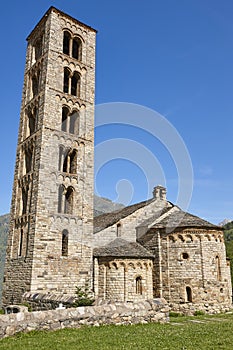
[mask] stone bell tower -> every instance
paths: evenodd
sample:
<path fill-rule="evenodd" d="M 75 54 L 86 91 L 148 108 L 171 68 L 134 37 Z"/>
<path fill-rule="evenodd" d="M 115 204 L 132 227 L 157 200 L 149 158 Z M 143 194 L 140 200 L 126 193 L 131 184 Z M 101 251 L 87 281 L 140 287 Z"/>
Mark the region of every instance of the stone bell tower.
<path fill-rule="evenodd" d="M 17 151 L 11 211 L 11 217 L 5 269 L 3 293 L 3 303 L 19 303 L 24 292 L 55 293 L 73 294 L 75 287 L 90 283 L 92 278 L 92 254 L 93 210 L 94 106 L 95 72 L 95 30 L 51 6 L 26 40 L 28 41 Z"/>

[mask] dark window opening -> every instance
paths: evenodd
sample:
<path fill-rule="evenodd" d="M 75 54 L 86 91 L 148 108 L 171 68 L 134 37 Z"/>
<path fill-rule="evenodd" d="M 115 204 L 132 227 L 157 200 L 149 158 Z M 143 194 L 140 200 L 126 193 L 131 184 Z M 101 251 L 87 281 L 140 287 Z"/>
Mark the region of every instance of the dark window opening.
<path fill-rule="evenodd" d="M 34 46 L 35 54 L 35 60 L 37 60 L 41 57 L 42 53 L 42 46 L 43 38 L 41 38 L 43 37 L 39 38 L 36 42 Z"/>
<path fill-rule="evenodd" d="M 70 125 L 69 132 L 72 134 L 78 135 L 79 131 L 79 116 L 78 112 L 74 111 L 70 116 Z"/>
<path fill-rule="evenodd" d="M 32 169 L 32 153 L 33 155 L 32 149 L 28 149 L 26 150 L 25 151 L 25 167 L 26 173 L 29 173 Z"/>
<path fill-rule="evenodd" d="M 64 68 L 64 77 L 63 88 L 63 92 L 65 93 L 69 93 L 69 86 L 70 72 L 68 68 Z"/>
<path fill-rule="evenodd" d="M 68 232 L 67 230 L 63 230 L 62 233 L 62 256 L 68 256 Z"/>
<path fill-rule="evenodd" d="M 23 205 L 22 209 L 22 213 L 23 215 L 26 214 L 27 209 L 28 195 L 28 188 L 22 188 L 22 205 Z"/>
<path fill-rule="evenodd" d="M 121 235 L 121 229 L 122 227 L 120 223 L 118 223 L 117 226 L 117 237 L 120 237 Z"/>
<path fill-rule="evenodd" d="M 192 291 L 190 287 L 188 285 L 186 288 L 186 301 L 188 302 L 192 302 Z"/>
<path fill-rule="evenodd" d="M 81 47 L 82 49 L 81 40 L 79 38 L 75 38 L 73 39 L 72 52 L 72 57 L 76 59 L 81 60 Z"/>
<path fill-rule="evenodd" d="M 36 126 L 36 122 L 35 115 L 30 112 L 28 116 L 28 122 L 29 132 L 29 136 L 31 136 L 35 131 Z"/>
<path fill-rule="evenodd" d="M 34 75 L 32 78 L 32 89 L 33 97 L 34 97 L 38 94 L 39 88 L 39 82 L 37 76 Z"/>
<path fill-rule="evenodd" d="M 142 295 L 142 277 L 140 276 L 139 275 L 136 279 L 136 294 L 138 294 Z"/>
<path fill-rule="evenodd" d="M 72 214 L 73 212 L 73 196 L 74 192 L 72 187 L 68 187 L 65 195 L 65 208 L 64 212 L 67 214 Z"/>
<path fill-rule="evenodd" d="M 70 168 L 69 170 L 71 171 L 68 171 L 72 174 L 76 174 L 77 170 L 77 151 L 75 150 L 74 149 L 70 155 Z"/>
<path fill-rule="evenodd" d="M 69 152 L 65 157 L 63 165 L 63 172 L 69 173 L 72 174 L 76 174 L 77 170 L 77 151 L 75 150 L 71 151 L 73 152 L 69 151 Z"/>
<path fill-rule="evenodd" d="M 65 172 L 69 172 L 68 169 L 69 171 L 68 166 L 69 161 L 69 157 L 68 153 L 65 157 L 63 165 L 63 167 L 62 171 Z"/>
<path fill-rule="evenodd" d="M 21 256 L 22 256 L 23 243 L 23 239 L 24 235 L 23 229 L 22 228 L 20 232 L 19 243 L 19 251 L 18 255 Z"/>
<path fill-rule="evenodd" d="M 182 258 L 186 260 L 187 259 L 189 258 L 189 254 L 187 253 L 182 253 Z"/>
<path fill-rule="evenodd" d="M 71 82 L 71 94 L 75 96 L 79 96 L 80 82 L 80 77 L 78 73 L 76 71 L 72 77 Z"/>
<path fill-rule="evenodd" d="M 65 31 L 63 37 L 63 53 L 69 55 L 70 49 L 70 41 L 71 37 L 69 32 Z"/>
<path fill-rule="evenodd" d="M 69 109 L 67 107 L 63 107 L 62 110 L 62 123 L 61 130 L 65 132 L 67 131 L 68 119 Z"/>

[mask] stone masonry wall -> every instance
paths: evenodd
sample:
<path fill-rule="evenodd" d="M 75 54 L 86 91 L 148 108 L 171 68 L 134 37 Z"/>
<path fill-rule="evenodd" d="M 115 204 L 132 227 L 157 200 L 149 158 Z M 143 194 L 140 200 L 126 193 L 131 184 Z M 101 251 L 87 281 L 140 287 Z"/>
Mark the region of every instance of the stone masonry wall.
<path fill-rule="evenodd" d="M 93 222 L 93 198 L 94 114 L 95 72 L 95 30 L 83 24 L 55 9 L 51 8 L 28 37 L 28 42 L 17 152 L 11 212 L 11 222 L 8 243 L 3 294 L 3 303 L 20 303 L 22 294 L 27 291 L 59 291 L 65 293 L 73 293 L 76 285 L 82 286 L 87 282 L 92 283 L 92 244 Z M 63 36 L 64 30 L 69 31 L 73 37 L 78 37 L 82 42 L 82 54 L 81 59 L 76 59 L 67 54 L 63 54 Z M 71 75 L 77 72 L 81 81 L 79 94 L 65 93 L 63 88 L 64 80 L 64 68 L 69 69 Z M 64 106 L 69 109 L 71 115 L 73 111 L 79 112 L 78 130 L 71 132 L 62 128 L 62 112 Z M 68 188 L 73 190 L 73 210 L 58 212 L 58 194 L 60 185 L 64 186 L 63 199 Z M 60 163 L 60 150 L 61 146 L 65 150 L 75 150 L 76 154 L 75 163 L 75 171 L 65 169 Z M 62 256 L 62 230 L 68 231 L 68 256 Z M 35 122 L 34 128 L 30 125 L 33 115 Z M 37 55 L 38 46 L 40 51 Z"/>
<path fill-rule="evenodd" d="M 121 225 L 121 233 L 120 237 L 128 241 L 132 242 L 136 241 L 136 235 L 137 237 L 136 230 L 137 226 L 139 225 L 147 219 L 152 217 L 156 213 L 162 212 L 165 206 L 169 206 L 170 205 L 167 201 L 156 198 L 152 202 L 141 208 L 137 210 L 130 215 L 122 219 L 117 223 L 106 228 L 94 234 L 94 241 L 93 243 L 95 247 L 97 247 L 105 245 L 116 239 L 117 235 L 117 224 L 120 223 Z"/>
<path fill-rule="evenodd" d="M 226 259 L 226 254 L 223 233 L 222 231 L 206 229 L 184 229 L 180 228 L 169 234 L 162 231 L 155 231 L 148 233 L 148 237 L 147 242 L 141 242 L 144 246 L 154 254 L 158 263 L 154 269 L 154 296 L 164 297 L 169 302 L 182 305 L 187 303 L 200 304 L 213 303 L 221 305 L 231 305 L 232 299 L 232 293 L 230 275 L 228 263 Z"/>
<path fill-rule="evenodd" d="M 168 236 L 162 236 L 162 270 L 164 271 L 162 274 L 163 296 L 166 300 L 179 303 L 191 301 L 196 303 L 207 302 L 209 301 L 219 303 L 231 303 L 231 298 L 227 263 L 224 240 L 222 231 L 210 230 L 187 229 L 185 230 L 180 230 Z M 190 289 L 191 295 L 188 297 L 186 288 Z"/>
<path fill-rule="evenodd" d="M 133 301 L 153 298 L 152 277 L 152 261 L 148 259 L 104 258 L 95 259 L 95 269 L 96 273 L 95 278 L 95 293 L 99 298 L 106 299 L 124 301 Z M 137 278 L 141 279 L 138 282 L 141 285 L 136 286 L 136 280 Z"/>
<path fill-rule="evenodd" d="M 22 312 L 16 314 L 0 315 L 0 338 L 11 336 L 19 332 L 28 332 L 34 330 L 50 330 L 54 331 L 59 329 L 68 328 L 78 328 L 84 325 L 96 325 L 94 326 L 113 324 L 132 324 L 154 322 L 169 322 L 169 308 L 164 299 L 155 299 L 153 300 L 144 301 L 133 303 L 121 303 L 123 302 L 109 303 L 104 302 L 100 305 L 48 311 Z"/>

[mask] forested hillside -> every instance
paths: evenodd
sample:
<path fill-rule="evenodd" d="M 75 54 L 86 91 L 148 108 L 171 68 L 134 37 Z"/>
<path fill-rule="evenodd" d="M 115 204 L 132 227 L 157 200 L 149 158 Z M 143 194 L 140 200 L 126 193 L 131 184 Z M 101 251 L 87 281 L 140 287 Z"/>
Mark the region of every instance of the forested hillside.
<path fill-rule="evenodd" d="M 228 257 L 231 259 L 231 270 L 232 282 L 233 280 L 233 221 L 231 222 L 230 222 L 225 225 L 224 226 L 224 233 L 226 246 L 227 256 Z"/>

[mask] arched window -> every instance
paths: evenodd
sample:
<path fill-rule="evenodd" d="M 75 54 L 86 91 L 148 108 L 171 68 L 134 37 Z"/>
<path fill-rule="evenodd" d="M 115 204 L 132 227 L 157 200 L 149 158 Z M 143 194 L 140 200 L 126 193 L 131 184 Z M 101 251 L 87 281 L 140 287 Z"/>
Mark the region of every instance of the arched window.
<path fill-rule="evenodd" d="M 140 276 L 139 275 L 136 279 L 136 294 L 138 294 L 142 295 L 142 277 Z"/>
<path fill-rule="evenodd" d="M 216 256 L 215 261 L 217 276 L 217 280 L 220 281 L 221 281 L 221 271 L 220 260 L 219 256 Z"/>
<path fill-rule="evenodd" d="M 19 247 L 18 256 L 20 257 L 22 256 L 23 244 L 24 233 L 22 228 L 20 231 L 19 243 Z"/>
<path fill-rule="evenodd" d="M 67 132 L 68 121 L 69 109 L 67 107 L 63 107 L 62 110 L 62 121 L 61 130 Z"/>
<path fill-rule="evenodd" d="M 37 60 L 41 57 L 42 53 L 42 47 L 43 37 L 39 37 L 41 38 L 37 39 L 34 45 L 34 54 L 35 60 Z"/>
<path fill-rule="evenodd" d="M 80 38 L 77 37 L 73 39 L 72 52 L 72 57 L 81 61 L 82 47 L 82 43 L 80 39 Z"/>
<path fill-rule="evenodd" d="M 70 116 L 70 121 L 69 132 L 72 134 L 78 135 L 79 133 L 79 113 L 76 111 L 74 111 Z"/>
<path fill-rule="evenodd" d="M 69 93 L 69 83 L 70 75 L 70 71 L 66 66 L 64 69 L 64 75 L 63 88 L 63 92 L 65 93 Z"/>
<path fill-rule="evenodd" d="M 72 214 L 73 212 L 73 198 L 74 192 L 72 187 L 68 187 L 66 192 L 65 195 L 65 208 L 64 213 L 68 214 Z"/>
<path fill-rule="evenodd" d="M 28 122 L 29 136 L 31 136 L 35 131 L 36 123 L 36 119 L 35 114 L 30 111 L 28 114 Z"/>
<path fill-rule="evenodd" d="M 186 288 L 186 302 L 192 302 L 192 291 L 190 287 L 188 285 Z"/>
<path fill-rule="evenodd" d="M 79 98 L 80 92 L 80 77 L 79 73 L 75 72 L 74 73 L 71 79 L 71 95 L 78 96 Z"/>
<path fill-rule="evenodd" d="M 34 75 L 33 74 L 32 81 L 32 92 L 33 98 L 38 94 L 39 88 L 39 80 L 38 76 Z"/>
<path fill-rule="evenodd" d="M 77 172 L 77 152 L 78 151 L 74 150 L 70 153 L 70 166 L 69 173 L 74 174 L 78 173 Z"/>
<path fill-rule="evenodd" d="M 117 225 L 117 229 L 116 236 L 119 237 L 121 236 L 121 230 L 122 226 L 121 223 L 118 223 Z"/>
<path fill-rule="evenodd" d="M 65 188 L 63 185 L 60 185 L 58 191 L 58 213 L 72 214 L 73 212 L 74 194 L 74 190 L 71 186 L 66 189 Z"/>
<path fill-rule="evenodd" d="M 33 153 L 32 148 L 29 148 L 25 150 L 25 169 L 26 173 L 29 173 L 32 169 L 32 157 Z"/>
<path fill-rule="evenodd" d="M 68 256 L 68 232 L 66 229 L 62 231 L 62 256 Z"/>
<path fill-rule="evenodd" d="M 71 36 L 69 32 L 65 31 L 64 30 L 63 39 L 63 53 L 69 55 L 70 53 L 70 44 Z"/>
<path fill-rule="evenodd" d="M 72 174 L 76 174 L 77 172 L 77 151 L 75 150 L 69 150 L 65 155 L 63 152 L 64 156 L 64 160 L 62 170 L 64 172 Z"/>

